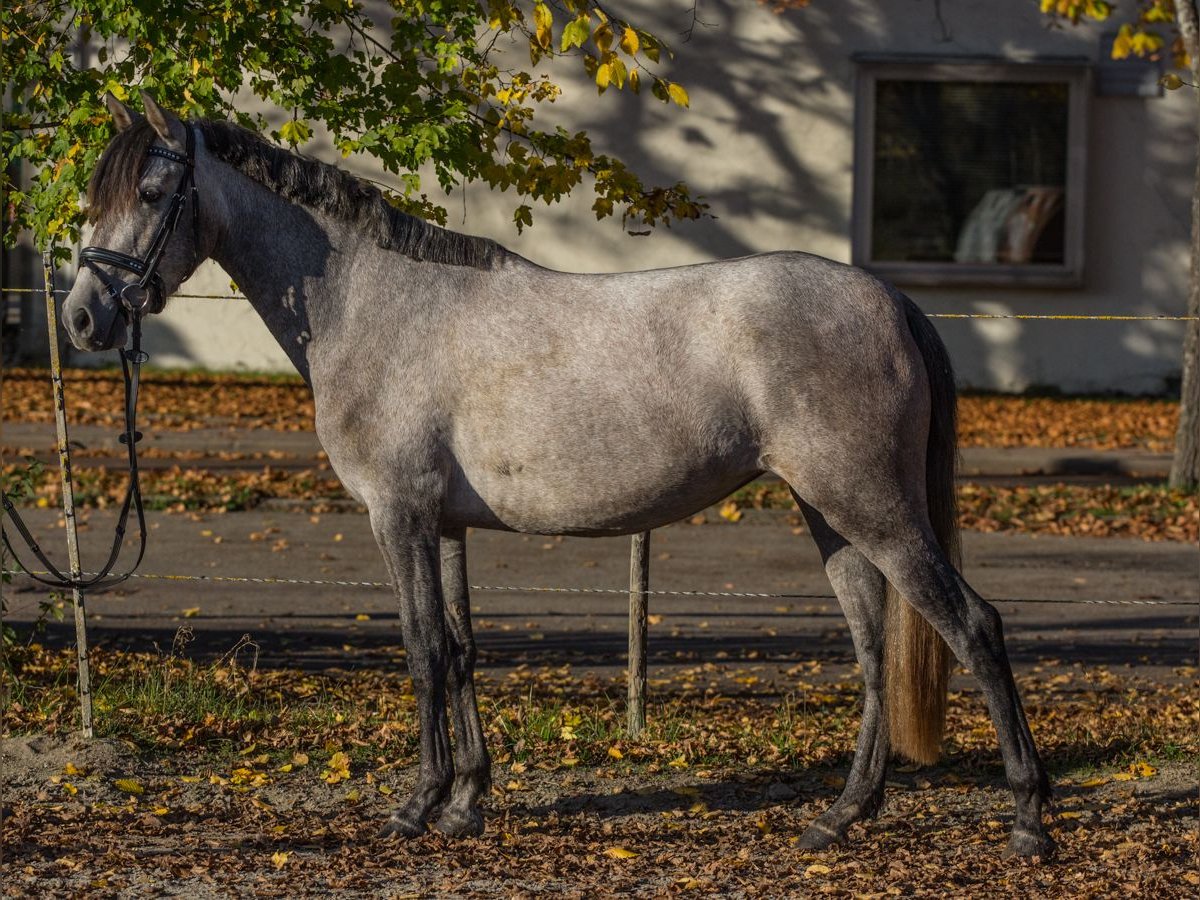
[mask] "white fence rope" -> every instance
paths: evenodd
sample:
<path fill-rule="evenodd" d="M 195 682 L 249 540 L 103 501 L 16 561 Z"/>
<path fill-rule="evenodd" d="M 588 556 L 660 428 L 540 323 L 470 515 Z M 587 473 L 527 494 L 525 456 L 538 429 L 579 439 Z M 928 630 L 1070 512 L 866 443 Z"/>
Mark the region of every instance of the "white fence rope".
<path fill-rule="evenodd" d="M 137 579 L 187 582 L 230 583 L 392 589 L 389 582 L 373 581 L 332 580 L 220 575 L 189 575 L 146 573 L 135 573 L 130 577 Z M 691 590 L 649 590 L 647 595 L 666 597 L 699 597 L 834 601 L 836 596 L 828 594 L 775 593 Z M 1096 605 L 1179 606 L 1200 606 L 1200 601 L 1151 599 L 1101 599 L 1071 598 L 1059 600 L 1028 598 L 992 598 L 991 603 L 1072 603 Z M 470 585 L 470 590 L 478 592 L 545 593 L 612 595 L 628 596 L 629 589 L 543 586 Z M 20 570 L 4 570 L 3 574 L 20 577 L 30 574 Z M 44 575 L 49 573 L 36 571 L 32 574 Z"/>

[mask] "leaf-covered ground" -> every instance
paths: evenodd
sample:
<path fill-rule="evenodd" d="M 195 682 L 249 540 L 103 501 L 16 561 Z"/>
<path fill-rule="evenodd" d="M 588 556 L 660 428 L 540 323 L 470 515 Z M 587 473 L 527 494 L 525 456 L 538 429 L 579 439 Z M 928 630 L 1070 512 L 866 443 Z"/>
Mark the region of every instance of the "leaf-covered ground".
<path fill-rule="evenodd" d="M 1178 422 L 1178 402 L 1164 399 L 1021 397 L 998 395 L 966 395 L 960 398 L 960 445 L 966 447 L 1072 447 L 1097 449 L 1140 448 L 1155 452 L 1170 452 Z M 188 429 L 228 424 L 282 430 L 312 430 L 313 406 L 311 394 L 298 377 L 192 373 L 150 372 L 142 379 L 141 412 L 142 420 L 159 428 Z M 88 424 L 118 425 L 123 387 L 118 372 L 72 369 L 63 373 L 72 421 Z M 36 369 L 12 369 L 4 372 L 4 420 L 53 422 L 53 411 L 47 371 Z"/>
<path fill-rule="evenodd" d="M 858 688 L 853 672 L 823 673 L 817 663 L 796 665 L 782 684 L 756 678 L 753 660 L 684 668 L 655 680 L 649 732 L 635 741 L 622 730 L 623 683 L 576 675 L 567 668 L 521 669 L 481 684 L 484 721 L 495 763 L 484 838 L 454 841 L 433 834 L 409 843 L 375 838 L 380 819 L 412 783 L 416 752 L 411 684 L 394 669 L 316 673 L 249 668 L 248 648 L 213 664 L 100 651 L 94 660 L 100 740 L 84 747 L 70 736 L 75 717 L 70 653 L 33 647 L 16 653 L 0 751 L 5 784 L 4 893 L 9 896 L 138 895 L 167 883 L 186 896 L 471 896 L 716 894 L 728 896 L 1195 896 L 1198 725 L 1195 669 L 1178 669 L 1171 685 L 1101 668 L 1089 671 L 1050 661 L 1019 678 L 1023 694 L 1057 793 L 1050 826 L 1062 848 L 1057 863 L 1036 866 L 1001 858 L 1012 814 L 990 725 L 974 688 L 953 693 L 945 762 L 930 768 L 899 766 L 890 775 L 888 807 L 878 821 L 856 827 L 848 846 L 819 854 L 798 849 L 795 838 L 841 786 L 858 723 Z"/>

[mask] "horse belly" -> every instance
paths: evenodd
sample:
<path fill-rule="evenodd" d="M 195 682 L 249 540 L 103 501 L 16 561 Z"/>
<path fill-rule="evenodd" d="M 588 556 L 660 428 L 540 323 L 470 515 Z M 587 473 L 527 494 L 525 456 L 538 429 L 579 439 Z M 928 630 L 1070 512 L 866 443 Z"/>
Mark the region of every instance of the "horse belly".
<path fill-rule="evenodd" d="M 682 460 L 649 465 L 644 458 L 606 466 L 595 457 L 563 463 L 542 456 L 522 463 L 509 458 L 494 468 L 465 464 L 451 483 L 446 515 L 455 525 L 507 530 L 536 534 L 593 536 L 630 534 L 671 523 L 711 505 L 758 475 L 761 471 L 748 453 L 738 459 L 722 458 Z"/>

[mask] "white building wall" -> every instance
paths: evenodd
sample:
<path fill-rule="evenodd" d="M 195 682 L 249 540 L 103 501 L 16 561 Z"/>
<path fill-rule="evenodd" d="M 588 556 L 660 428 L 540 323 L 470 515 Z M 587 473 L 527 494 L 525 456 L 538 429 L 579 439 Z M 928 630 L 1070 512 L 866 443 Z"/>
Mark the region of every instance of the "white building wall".
<path fill-rule="evenodd" d="M 691 93 L 691 110 L 664 106 L 647 94 L 637 97 L 612 91 L 601 98 L 572 63 L 556 110 L 569 129 L 586 128 L 598 147 L 621 156 L 652 183 L 684 180 L 710 203 L 715 218 L 658 228 L 648 237 L 631 237 L 612 219 L 596 222 L 586 191 L 555 207 L 535 206 L 535 226 L 517 237 L 510 215 L 519 199 L 475 186 L 450 198 L 451 228 L 491 236 L 543 266 L 582 271 L 604 271 L 676 265 L 776 249 L 801 249 L 844 261 L 850 259 L 855 53 L 1003 56 L 1017 60 L 1069 56 L 1099 59 L 1101 27 L 1051 28 L 1034 3 L 997 4 L 991 0 L 960 0 L 937 7 L 931 0 L 841 0 L 778 17 L 750 0 L 702 0 L 690 42 L 675 37 L 691 22 L 692 0 L 636 1 L 620 5 L 622 12 L 673 43 L 677 58 L 662 69 Z M 1158 98 L 1090 98 L 1084 285 L 1075 289 L 905 288 L 928 312 L 1181 314 L 1185 305 L 1189 203 L 1196 139 L 1191 98 L 1181 91 Z M 1183 328 L 1180 323 L 1075 323 L 939 321 L 964 386 L 1008 390 L 1049 385 L 1068 391 L 1159 392 L 1179 375 Z M 145 330 L 155 365 L 254 370 L 288 370 L 291 366 L 244 301 L 177 300 Z M 229 278 L 209 263 L 184 288 L 188 293 L 227 293 Z M 339 155 L 315 140 L 305 151 L 333 162 Z M 528 64 L 527 51 L 517 46 L 513 58 Z M 361 160 L 348 163 L 378 178 Z"/>

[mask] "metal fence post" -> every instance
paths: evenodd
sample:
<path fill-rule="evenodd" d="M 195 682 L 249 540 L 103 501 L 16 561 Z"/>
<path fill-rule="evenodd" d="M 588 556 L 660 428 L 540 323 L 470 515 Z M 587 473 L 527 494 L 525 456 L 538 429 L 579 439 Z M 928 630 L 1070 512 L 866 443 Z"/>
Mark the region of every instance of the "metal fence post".
<path fill-rule="evenodd" d="M 59 350 L 57 316 L 52 253 L 48 250 L 43 255 L 43 272 L 52 383 L 53 387 L 57 441 L 63 496 L 64 519 L 71 577 L 77 581 L 81 576 L 81 567 L 78 540 L 61 363 Z M 75 587 L 72 591 L 75 626 L 82 736 L 87 739 L 93 738 L 92 703 L 88 641 L 86 627 L 86 612 L 84 592 Z"/>
<path fill-rule="evenodd" d="M 628 652 L 628 732 L 631 737 L 638 737 L 645 727 L 646 717 L 647 647 L 647 605 L 649 586 L 649 553 L 650 531 L 632 535 L 629 602 L 630 606 Z"/>

